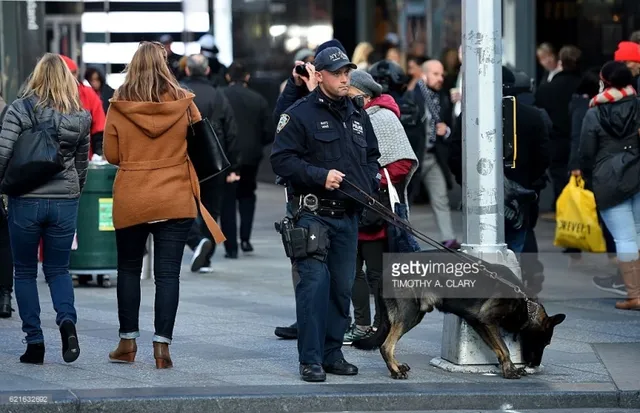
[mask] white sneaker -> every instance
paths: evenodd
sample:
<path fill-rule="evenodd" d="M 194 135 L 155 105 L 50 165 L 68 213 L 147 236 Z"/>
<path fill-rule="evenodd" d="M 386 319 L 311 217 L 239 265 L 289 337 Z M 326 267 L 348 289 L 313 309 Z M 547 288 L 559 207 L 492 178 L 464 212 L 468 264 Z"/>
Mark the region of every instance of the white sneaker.
<path fill-rule="evenodd" d="M 208 255 L 211 251 L 213 247 L 212 241 L 207 238 L 203 238 L 198 245 L 195 250 L 191 262 L 191 272 L 198 272 L 205 264 Z"/>

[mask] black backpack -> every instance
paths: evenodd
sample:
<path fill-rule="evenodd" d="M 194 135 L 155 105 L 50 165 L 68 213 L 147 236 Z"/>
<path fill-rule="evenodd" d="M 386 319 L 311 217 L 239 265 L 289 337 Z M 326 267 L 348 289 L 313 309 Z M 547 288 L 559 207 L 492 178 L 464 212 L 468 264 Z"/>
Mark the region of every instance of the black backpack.
<path fill-rule="evenodd" d="M 54 176 L 64 170 L 64 159 L 61 153 L 57 129 L 53 117 L 47 121 L 38 123 L 35 116 L 33 107 L 29 99 L 25 99 L 23 103 L 29 115 L 33 114 L 31 129 L 23 130 L 18 137 L 14 145 L 12 156 L 7 166 L 0 190 L 0 192 L 10 196 L 20 196 L 30 192 L 47 183 Z"/>

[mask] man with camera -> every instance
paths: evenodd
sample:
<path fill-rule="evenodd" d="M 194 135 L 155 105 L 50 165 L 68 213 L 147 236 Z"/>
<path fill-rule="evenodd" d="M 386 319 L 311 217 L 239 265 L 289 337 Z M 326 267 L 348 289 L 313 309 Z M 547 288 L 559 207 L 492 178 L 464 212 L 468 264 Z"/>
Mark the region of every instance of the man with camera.
<path fill-rule="evenodd" d="M 328 47 L 316 55 L 314 76 L 319 85 L 314 91 L 288 108 L 280 117 L 270 159 L 274 172 L 288 183 L 290 191 L 288 201 L 293 225 L 282 225 L 280 229 L 286 253 L 297 267 L 300 279 L 295 289 L 298 335 L 298 348 L 301 379 L 312 382 L 324 381 L 327 373 L 342 375 L 356 375 L 358 368 L 346 361 L 341 350 L 344 335 L 348 327 L 351 293 L 355 275 L 358 223 L 362 208 L 352 197 L 365 200 L 353 185 L 344 185 L 343 178 L 367 193 L 372 195 L 379 187 L 378 145 L 368 115 L 357 107 L 348 97 L 351 70 L 357 68 L 338 47 Z"/>
<path fill-rule="evenodd" d="M 276 103 L 273 115 L 275 124 L 277 124 L 281 115 L 284 111 L 298 100 L 304 97 L 314 90 L 318 83 L 313 73 L 313 63 L 306 63 L 302 61 L 296 61 L 291 75 L 287 81 L 285 88 L 279 96 Z M 346 54 L 344 46 L 337 39 L 332 39 L 322 44 L 317 47 L 315 59 L 321 51 L 329 47 L 336 47 Z"/>

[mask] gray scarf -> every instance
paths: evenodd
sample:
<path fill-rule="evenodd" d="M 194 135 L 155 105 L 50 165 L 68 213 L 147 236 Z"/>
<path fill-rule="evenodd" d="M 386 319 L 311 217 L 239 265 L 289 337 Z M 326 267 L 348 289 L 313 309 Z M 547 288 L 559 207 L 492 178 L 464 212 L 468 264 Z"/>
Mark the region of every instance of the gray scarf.
<path fill-rule="evenodd" d="M 391 110 L 378 106 L 371 106 L 366 110 L 370 118 L 373 129 L 376 136 L 381 155 L 378 161 L 382 168 L 396 161 L 403 159 L 409 159 L 413 161 L 412 167 L 409 173 L 405 179 L 404 192 L 404 203 L 407 203 L 407 190 L 408 184 L 418 167 L 418 159 L 410 144 L 405 131 L 399 119 Z"/>

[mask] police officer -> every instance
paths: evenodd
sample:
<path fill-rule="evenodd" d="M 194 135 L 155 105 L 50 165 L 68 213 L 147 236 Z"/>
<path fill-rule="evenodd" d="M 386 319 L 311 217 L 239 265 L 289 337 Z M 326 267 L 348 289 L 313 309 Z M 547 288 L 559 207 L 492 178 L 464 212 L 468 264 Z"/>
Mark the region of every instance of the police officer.
<path fill-rule="evenodd" d="M 355 187 L 371 195 L 379 188 L 378 161 L 380 155 L 371 123 L 365 111 L 357 107 L 347 96 L 351 70 L 357 68 L 339 48 L 329 47 L 316 55 L 314 75 L 318 81 L 318 88 L 291 106 L 280 116 L 270 159 L 274 172 L 288 182 L 292 191 L 288 201 L 294 213 L 294 228 L 283 240 L 299 271 L 300 281 L 295 288 L 298 331 L 298 348 L 301 378 L 306 381 L 324 381 L 327 373 L 342 375 L 356 375 L 359 369 L 344 359 L 341 349 L 348 322 L 352 287 L 355 274 L 358 222 L 362 207 L 349 196 L 365 200 Z M 343 178 L 348 179 L 354 186 L 343 183 Z"/>

